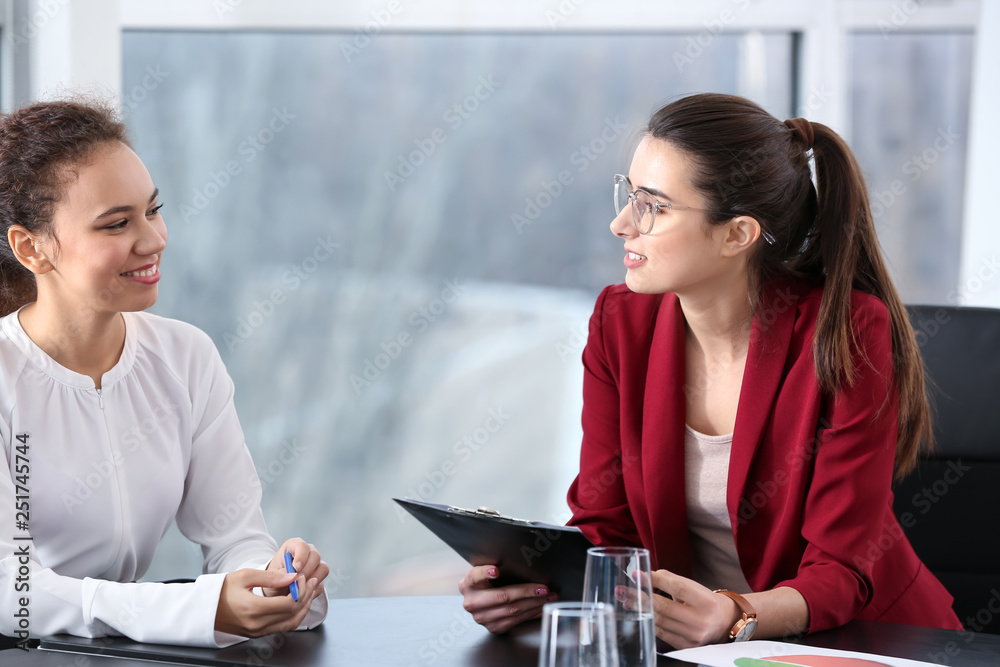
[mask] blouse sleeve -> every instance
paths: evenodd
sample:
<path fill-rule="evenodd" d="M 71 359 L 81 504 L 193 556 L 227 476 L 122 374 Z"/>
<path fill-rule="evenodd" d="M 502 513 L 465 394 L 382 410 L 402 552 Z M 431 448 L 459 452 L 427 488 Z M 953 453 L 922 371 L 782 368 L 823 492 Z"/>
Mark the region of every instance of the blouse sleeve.
<path fill-rule="evenodd" d="M 208 646 L 218 646 L 214 625 L 216 604 L 224 575 L 205 575 L 188 584 L 124 583 L 60 575 L 38 562 L 30 532 L 30 497 L 34 490 L 31 479 L 31 435 L 23 442 L 12 440 L 7 424 L 0 418 L 0 431 L 6 451 L 6 469 L 0 473 L 0 624 L 0 634 L 19 639 L 65 633 L 85 637 L 123 635 L 139 641 Z"/>
<path fill-rule="evenodd" d="M 891 487 L 897 440 L 898 399 L 893 379 L 893 358 L 889 315 L 884 305 L 875 298 L 866 298 L 854 313 L 854 362 L 857 373 L 853 386 L 842 388 L 832 400 L 818 430 L 812 480 L 806 497 L 801 533 L 807 544 L 795 577 L 777 584 L 794 588 L 805 597 L 810 613 L 810 632 L 840 626 L 854 618 L 869 601 L 872 594 L 872 561 L 857 556 L 866 553 L 889 528 L 870 518 L 883 516 L 882 508 L 891 505 Z"/>
<path fill-rule="evenodd" d="M 639 545 L 640 539 L 629 506 L 624 484 L 620 422 L 621 405 L 618 385 L 606 352 L 605 341 L 607 325 L 615 310 L 606 306 L 612 287 L 608 287 L 600 295 L 590 321 L 588 340 L 583 353 L 584 377 L 583 393 L 584 399 L 582 416 L 583 436 L 581 451 L 580 471 L 569 490 L 567 500 L 573 515 L 568 524 L 577 526 L 593 543 L 599 545 Z"/>
<path fill-rule="evenodd" d="M 244 568 L 264 569 L 277 551 L 277 544 L 267 531 L 261 507 L 261 485 L 245 441 L 234 404 L 234 386 L 213 344 L 204 380 L 191 388 L 194 424 L 191 457 L 182 500 L 176 519 L 178 527 L 185 536 L 202 546 L 205 573 L 224 573 Z M 325 619 L 328 601 L 325 595 L 320 595 L 312 604 L 310 611 L 298 629 L 314 628 Z M 241 639 L 216 633 L 219 642 Z"/>

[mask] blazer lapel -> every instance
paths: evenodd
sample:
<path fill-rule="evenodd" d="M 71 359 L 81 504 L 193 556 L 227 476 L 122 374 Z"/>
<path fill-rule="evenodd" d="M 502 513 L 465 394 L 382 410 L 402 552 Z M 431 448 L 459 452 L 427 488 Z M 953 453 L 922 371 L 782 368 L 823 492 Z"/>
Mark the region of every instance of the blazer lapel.
<path fill-rule="evenodd" d="M 684 392 L 685 378 L 685 323 L 676 294 L 665 295 L 658 313 L 649 354 L 644 397 L 642 435 L 642 466 L 645 503 L 648 513 L 647 534 L 653 538 L 646 542 L 651 545 L 652 566 L 656 569 L 664 568 L 685 576 L 690 574 L 690 545 L 686 513 L 684 451 L 686 401 Z"/>
<path fill-rule="evenodd" d="M 750 343 L 739 399 L 730 458 L 727 489 L 727 504 L 735 533 L 739 523 L 736 519 L 754 457 L 763 439 L 765 430 L 772 415 L 772 409 L 783 378 L 786 360 L 796 318 L 799 295 L 790 283 L 780 283 L 773 288 L 766 290 L 752 323 Z"/>

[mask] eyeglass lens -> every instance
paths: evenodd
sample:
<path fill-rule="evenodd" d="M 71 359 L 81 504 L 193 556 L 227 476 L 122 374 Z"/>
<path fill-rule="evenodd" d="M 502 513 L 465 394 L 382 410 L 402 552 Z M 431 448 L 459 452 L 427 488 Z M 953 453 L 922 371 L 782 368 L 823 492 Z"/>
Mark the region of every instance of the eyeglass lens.
<path fill-rule="evenodd" d="M 632 208 L 632 222 L 640 234 L 648 234 L 653 228 L 653 221 L 656 216 L 656 205 L 651 197 L 641 190 L 634 192 L 626 179 L 616 175 L 615 180 L 615 213 L 620 214 L 625 207 L 629 205 L 630 200 L 634 200 L 635 204 Z"/>
<path fill-rule="evenodd" d="M 634 225 L 640 233 L 645 234 L 651 230 L 655 216 L 655 205 L 649 195 L 641 190 L 633 192 L 628 182 L 623 177 L 615 176 L 615 202 L 616 214 L 620 214 L 622 210 L 629 206 L 631 200 L 635 200 L 632 209 L 632 217 Z"/>

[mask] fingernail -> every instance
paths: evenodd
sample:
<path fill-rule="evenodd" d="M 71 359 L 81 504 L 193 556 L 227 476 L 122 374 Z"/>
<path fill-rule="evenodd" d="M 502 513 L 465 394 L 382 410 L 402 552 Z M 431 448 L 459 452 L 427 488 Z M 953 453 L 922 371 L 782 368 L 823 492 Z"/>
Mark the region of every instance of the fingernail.
<path fill-rule="evenodd" d="M 490 567 L 487 572 L 487 576 L 491 578 L 495 578 L 498 576 L 498 572 L 496 568 L 494 567 Z"/>
<path fill-rule="evenodd" d="M 541 597 L 547 595 L 548 593 L 547 589 L 543 587 L 539 587 L 538 589 L 537 587 L 535 592 L 537 596 Z"/>
<path fill-rule="evenodd" d="M 552 594 L 548 596 L 547 601 L 550 602 L 554 602 L 558 600 L 560 595 L 556 594 Z"/>

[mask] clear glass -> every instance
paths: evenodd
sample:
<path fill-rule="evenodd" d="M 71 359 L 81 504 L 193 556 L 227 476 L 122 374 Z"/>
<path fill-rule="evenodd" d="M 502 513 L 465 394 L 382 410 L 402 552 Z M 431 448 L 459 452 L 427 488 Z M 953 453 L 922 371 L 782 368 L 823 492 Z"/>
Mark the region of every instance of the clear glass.
<path fill-rule="evenodd" d="M 588 550 L 584 587 L 584 602 L 606 603 L 613 608 L 620 665 L 624 667 L 653 667 L 656 663 L 654 614 L 652 605 L 653 599 L 649 553 L 646 549 L 630 547 L 597 547 Z"/>
<path fill-rule="evenodd" d="M 616 667 L 620 665 L 617 650 L 613 609 L 609 604 L 588 602 L 560 602 L 546 604 L 543 608 L 539 667 Z"/>

